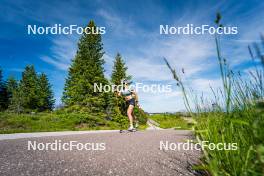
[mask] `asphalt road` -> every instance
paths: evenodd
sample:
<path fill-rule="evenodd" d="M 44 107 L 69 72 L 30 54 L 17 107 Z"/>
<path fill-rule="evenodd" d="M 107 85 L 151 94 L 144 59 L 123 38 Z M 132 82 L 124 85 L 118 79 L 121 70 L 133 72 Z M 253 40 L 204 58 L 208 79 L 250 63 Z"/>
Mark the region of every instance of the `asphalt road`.
<path fill-rule="evenodd" d="M 186 140 L 192 138 L 190 131 L 163 130 L 149 131 L 119 134 L 117 131 L 105 133 L 78 134 L 72 135 L 58 136 L 18 139 L 0 140 L 0 175 L 49 175 L 101 175 L 126 175 L 130 176 L 137 175 L 153 175 L 157 176 L 166 175 L 195 175 L 196 173 L 191 169 L 191 165 L 198 162 L 200 156 L 200 152 L 193 150 L 184 151 L 174 150 L 165 151 L 160 149 L 160 141 L 172 143 L 186 142 Z M 61 140 L 61 143 L 68 143 L 71 141 L 76 141 L 83 144 L 88 143 L 104 143 L 105 150 L 77 150 L 76 148 L 71 151 L 67 150 L 42 150 L 28 150 L 28 141 L 39 143 L 51 143 L 55 141 Z M 97 149 L 102 147 L 94 148 Z"/>

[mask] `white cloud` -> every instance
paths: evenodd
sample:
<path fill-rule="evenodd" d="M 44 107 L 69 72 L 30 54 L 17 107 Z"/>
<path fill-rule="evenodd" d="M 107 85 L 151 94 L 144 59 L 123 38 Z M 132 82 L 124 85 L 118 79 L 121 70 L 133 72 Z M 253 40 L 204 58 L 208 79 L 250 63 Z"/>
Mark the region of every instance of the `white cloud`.
<path fill-rule="evenodd" d="M 151 63 L 151 59 L 141 58 L 143 59 L 132 59 L 128 60 L 127 64 L 128 68 L 128 73 L 133 76 L 134 79 L 144 81 L 148 80 L 149 81 L 156 81 L 167 80 L 171 80 L 171 75 L 168 69 L 165 64 L 156 64 L 152 62 Z"/>
<path fill-rule="evenodd" d="M 61 70 L 67 71 L 65 70 L 67 70 L 69 65 L 59 61 L 55 58 L 56 59 L 47 56 L 44 56 L 40 58 L 45 62 L 55 66 L 57 68 Z"/>
<path fill-rule="evenodd" d="M 214 49 L 215 51 L 214 45 L 212 45 L 212 41 L 210 39 L 206 38 L 196 38 L 188 37 L 186 38 L 181 38 L 173 40 L 168 41 L 164 44 L 161 46 L 161 50 L 156 54 L 161 54 L 169 60 L 172 66 L 177 67 L 175 68 L 179 70 L 183 68 L 184 68 L 187 76 L 192 76 L 190 75 L 196 74 L 200 71 L 205 71 L 205 68 L 209 69 L 212 63 L 207 59 L 211 59 L 209 58 L 215 55 Z"/>
<path fill-rule="evenodd" d="M 61 36 L 63 37 L 58 37 L 52 40 L 53 45 L 52 45 L 50 49 L 51 51 L 51 55 L 49 56 L 42 56 L 41 58 L 43 61 L 55 66 L 57 69 L 66 71 L 71 63 L 71 61 L 76 53 L 76 49 L 77 37 L 71 36 Z"/>
<path fill-rule="evenodd" d="M 211 79 L 199 78 L 197 79 L 193 79 L 191 82 L 193 89 L 194 89 L 199 92 L 201 93 L 201 92 L 209 94 L 213 92 L 211 92 L 211 87 L 214 90 L 218 89 L 222 87 L 222 82 L 220 78 L 218 79 Z"/>
<path fill-rule="evenodd" d="M 172 112 L 181 111 L 185 109 L 184 105 L 182 101 L 182 95 L 180 91 L 178 91 L 174 90 L 173 92 L 169 93 L 162 93 L 138 92 L 139 96 L 139 101 L 140 105 L 142 104 L 143 109 L 148 112 Z"/>
<path fill-rule="evenodd" d="M 136 29 L 137 29 L 136 26 L 131 20 L 122 18 L 114 13 L 112 12 L 107 11 L 103 9 L 101 9 L 97 11 L 97 15 L 98 15 L 103 18 L 105 22 L 108 27 L 108 31 L 111 32 L 111 33 L 119 36 L 126 37 L 127 35 L 134 36 L 137 34 Z"/>

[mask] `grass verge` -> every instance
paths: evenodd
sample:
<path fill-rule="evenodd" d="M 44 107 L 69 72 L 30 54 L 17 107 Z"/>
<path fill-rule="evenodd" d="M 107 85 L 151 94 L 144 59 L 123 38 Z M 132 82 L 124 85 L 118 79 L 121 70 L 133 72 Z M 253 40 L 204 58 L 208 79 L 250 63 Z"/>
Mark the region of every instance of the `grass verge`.
<path fill-rule="evenodd" d="M 167 114 L 163 113 L 165 114 L 155 114 L 150 116 L 150 120 L 151 119 L 155 121 L 160 124 L 159 128 L 169 129 L 167 128 L 172 128 L 184 130 L 188 130 L 192 129 L 192 128 L 194 124 L 186 121 L 180 116 L 176 114 Z"/>
<path fill-rule="evenodd" d="M 92 130 L 117 130 L 121 128 L 119 123 L 112 120 L 107 120 L 103 115 L 97 114 L 75 113 L 61 113 L 54 111 L 56 112 L 52 112 L 29 114 L 20 114 L 8 113 L 4 112 L 0 113 L 0 133 L 3 134 L 11 133 L 38 132 L 64 131 L 69 131 Z M 147 125 L 141 124 L 138 129 L 145 129 Z"/>

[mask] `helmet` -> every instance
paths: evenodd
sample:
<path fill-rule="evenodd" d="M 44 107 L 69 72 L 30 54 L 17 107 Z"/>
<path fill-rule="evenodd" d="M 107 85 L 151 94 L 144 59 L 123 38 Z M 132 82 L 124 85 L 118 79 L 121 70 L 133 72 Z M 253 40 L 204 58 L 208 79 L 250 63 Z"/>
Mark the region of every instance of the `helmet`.
<path fill-rule="evenodd" d="M 121 82 L 121 84 L 131 84 L 133 82 L 126 79 L 122 79 Z"/>

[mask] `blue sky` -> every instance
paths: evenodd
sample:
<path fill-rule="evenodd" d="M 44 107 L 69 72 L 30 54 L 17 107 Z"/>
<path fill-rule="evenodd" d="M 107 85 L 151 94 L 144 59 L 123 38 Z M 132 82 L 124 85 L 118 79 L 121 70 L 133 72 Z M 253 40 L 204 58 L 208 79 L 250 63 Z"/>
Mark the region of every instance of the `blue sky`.
<path fill-rule="evenodd" d="M 65 26 L 73 24 L 84 26 L 92 19 L 100 26 L 106 26 L 106 33 L 102 37 L 104 46 L 105 72 L 106 78 L 110 75 L 115 55 L 120 52 L 128 67 L 128 73 L 132 75 L 134 82 L 142 82 L 146 84 L 172 84 L 174 92 L 170 93 L 147 93 L 139 92 L 141 106 L 148 112 L 172 112 L 184 109 L 181 93 L 176 87 L 169 71 L 164 64 L 162 57 L 166 57 L 175 69 L 185 68 L 184 79 L 198 92 L 210 95 L 209 85 L 218 88 L 221 84 L 220 80 L 213 35 L 159 35 L 159 25 L 182 26 L 189 24 L 200 25 L 205 24 L 212 25 L 217 11 L 222 13 L 224 26 L 238 26 L 238 35 L 222 35 L 222 50 L 232 68 L 245 72 L 252 67 L 247 50 L 247 45 L 259 39 L 259 34 L 264 30 L 264 1 L 260 0 L 247 1 L 243 0 L 210 1 L 202 0 L 198 1 L 184 0 L 143 1 L 113 0 L 85 0 L 61 1 L 57 0 L 49 1 L 17 0 L 1 0 L 0 13 L 1 26 L 0 31 L 0 66 L 4 72 L 4 76 L 13 75 L 19 80 L 24 67 L 28 64 L 33 64 L 38 72 L 46 72 L 55 92 L 56 104 L 59 104 L 67 74 L 67 70 L 75 54 L 79 35 L 27 35 L 27 25 L 51 26 L 55 24 L 61 24 Z"/>

